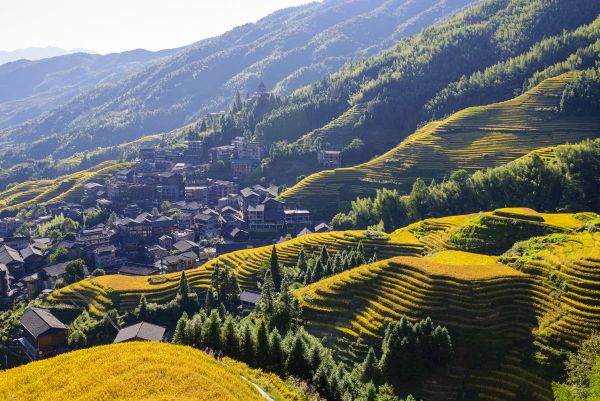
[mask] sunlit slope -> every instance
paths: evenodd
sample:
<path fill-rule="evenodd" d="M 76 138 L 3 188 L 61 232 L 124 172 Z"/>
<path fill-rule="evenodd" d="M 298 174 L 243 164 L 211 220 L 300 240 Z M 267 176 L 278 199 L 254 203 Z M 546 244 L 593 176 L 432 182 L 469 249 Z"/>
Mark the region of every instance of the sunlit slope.
<path fill-rule="evenodd" d="M 557 313 L 557 308 L 563 310 L 544 287 L 551 285 L 569 270 L 561 268 L 559 262 L 572 266 L 571 261 L 585 260 L 584 265 L 594 262 L 594 252 L 599 252 L 595 234 L 577 231 L 585 224 L 588 214 L 543 214 L 527 208 L 504 208 L 490 212 L 425 220 L 395 231 L 412 233 L 424 244 L 429 255 L 424 258 L 397 257 L 362 266 L 296 290 L 304 305 L 307 322 L 320 334 L 339 334 L 379 336 L 385 319 L 394 319 L 404 315 L 414 318 L 429 316 L 451 327 L 465 330 L 505 332 L 505 338 L 531 335 L 532 330 L 544 327 L 549 315 Z M 497 262 L 498 255 L 509 249 L 517 242 L 539 236 L 565 239 L 559 243 L 541 241 L 549 247 L 543 251 L 536 249 L 535 257 L 527 257 L 525 266 L 515 264 L 517 268 Z M 569 310 L 565 322 L 577 314 L 593 318 L 592 314 L 584 314 L 587 307 L 578 312 Z M 583 324 L 575 332 L 584 333 L 585 324 L 598 325 L 593 321 L 578 319 Z M 570 291 L 563 294 L 566 307 L 573 304 Z M 567 338 L 577 338 L 577 333 L 571 333 Z M 547 328 L 558 335 L 558 328 Z M 553 273 L 554 268 L 560 270 L 561 274 Z M 512 321 L 510 315 L 521 317 Z M 554 257 L 557 261 L 543 262 Z M 558 326 L 555 318 L 551 327 Z M 547 282 L 552 274 L 554 282 Z M 581 307 L 583 296 L 578 296 Z M 539 272 L 544 267 L 549 271 Z"/>
<path fill-rule="evenodd" d="M 584 232 L 541 237 L 542 249 L 530 250 L 524 245 L 522 259 L 512 266 L 497 262 L 495 257 L 459 251 L 442 251 L 426 258 L 398 257 L 359 267 L 302 288 L 296 291 L 304 306 L 304 316 L 310 329 L 321 335 L 379 336 L 386 319 L 395 319 L 403 315 L 416 319 L 429 316 L 455 330 L 487 334 L 504 340 L 524 338 L 533 334 L 542 354 L 556 353 L 562 346 L 574 347 L 591 333 L 600 330 L 600 234 Z"/>
<path fill-rule="evenodd" d="M 295 266 L 301 248 L 309 255 L 317 252 L 325 245 L 332 253 L 356 247 L 361 241 L 368 257 L 376 254 L 379 260 L 400 256 L 418 256 L 440 250 L 467 250 L 475 244 L 480 248 L 488 247 L 493 255 L 498 253 L 498 243 L 502 243 L 502 249 L 511 247 L 514 242 L 542 234 L 569 232 L 584 223 L 571 214 L 542 214 L 526 208 L 498 209 L 492 212 L 427 219 L 398 230 L 391 234 L 375 233 L 358 230 L 321 233 L 302 236 L 276 245 L 280 263 L 285 266 Z M 82 281 L 54 291 L 50 297 L 52 301 L 87 305 L 92 313 L 100 314 L 114 306 L 122 310 L 131 310 L 136 306 L 142 293 L 149 301 L 160 302 L 172 299 L 179 289 L 180 273 L 174 273 L 151 278 L 119 275 L 108 275 Z M 229 267 L 236 271 L 241 288 L 255 288 L 259 272 L 267 266 L 271 253 L 271 246 L 267 246 L 224 254 L 195 269 L 185 271 L 191 286 L 201 289 L 208 287 L 214 266 Z M 534 222 L 530 219 L 533 213 L 536 217 Z"/>
<path fill-rule="evenodd" d="M 390 151 L 366 163 L 354 167 L 323 171 L 309 176 L 282 194 L 281 198 L 289 202 L 299 204 L 319 214 L 332 214 L 340 200 L 352 200 L 358 196 L 364 196 L 381 187 L 398 187 L 407 191 L 417 177 L 427 180 L 440 179 L 457 169 L 475 170 L 499 166 L 524 155 L 536 149 L 600 136 L 600 116 L 578 117 L 558 113 L 561 97 L 567 83 L 575 77 L 577 73 L 570 73 L 546 80 L 525 94 L 505 102 L 465 109 L 442 121 L 437 121 L 427 124 Z"/>
<path fill-rule="evenodd" d="M 58 302 L 71 302 L 88 304 L 92 312 L 103 312 L 116 300 L 120 309 L 130 309 L 136 306 L 142 293 L 151 301 L 164 301 L 174 297 L 179 287 L 180 273 L 161 275 L 159 280 L 151 280 L 147 277 L 137 277 L 118 275 L 109 275 L 82 281 L 53 292 L 51 299 Z M 381 233 L 373 236 L 366 231 L 341 231 L 305 235 L 276 245 L 280 263 L 287 266 L 292 266 L 296 264 L 299 252 L 303 247 L 308 255 L 319 251 L 322 246 L 326 246 L 330 252 L 336 252 L 356 247 L 361 241 L 369 258 L 375 253 L 381 259 L 402 255 L 421 255 L 425 246 L 410 232 L 400 232 L 389 235 Z M 223 255 L 206 263 L 198 268 L 186 271 L 190 285 L 199 288 L 205 288 L 210 282 L 212 271 L 216 265 L 231 267 L 237 273 L 241 288 L 255 288 L 257 276 L 261 268 L 267 265 L 271 254 L 271 246 L 238 251 Z"/>
<path fill-rule="evenodd" d="M 296 294 L 303 303 L 305 319 L 310 330 L 323 335 L 338 335 L 342 332 L 354 336 L 376 336 L 381 334 L 386 319 L 397 319 L 404 315 L 416 319 L 429 316 L 436 321 L 452 328 L 467 331 L 492 331 L 506 339 L 524 336 L 533 324 L 535 305 L 531 305 L 532 279 L 526 275 L 508 266 L 496 263 L 493 257 L 457 251 L 445 251 L 434 256 L 422 258 L 408 257 L 397 257 L 360 267 L 297 290 Z"/>
<path fill-rule="evenodd" d="M 255 383 L 277 401 L 301 399 L 283 381 L 276 376 L 249 369 L 244 365 L 227 359 L 222 363 L 194 348 L 161 343 L 145 342 L 132 342 L 91 348 L 69 353 L 53 358 L 32 363 L 0 373 L 0 399 L 16 401 L 59 400 L 87 401 L 98 400 L 150 400 L 157 401 L 178 400 L 265 401 L 263 397 L 255 387 Z"/>
<path fill-rule="evenodd" d="M 14 185 L 14 186 L 0 193 L 0 212 L 5 211 L 15 211 L 22 207 L 29 206 L 35 204 L 57 202 L 61 201 L 68 202 L 79 202 L 83 194 L 83 186 L 89 182 L 102 182 L 106 179 L 111 177 L 118 171 L 131 165 L 131 163 L 120 163 L 116 161 L 106 161 L 92 168 L 71 174 L 48 180 L 42 180 L 28 181 Z"/>

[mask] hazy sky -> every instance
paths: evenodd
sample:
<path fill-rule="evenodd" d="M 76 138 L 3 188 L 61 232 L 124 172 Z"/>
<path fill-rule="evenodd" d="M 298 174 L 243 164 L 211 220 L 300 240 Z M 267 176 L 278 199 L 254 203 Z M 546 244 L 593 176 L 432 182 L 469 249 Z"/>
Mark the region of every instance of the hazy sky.
<path fill-rule="evenodd" d="M 0 50 L 13 50 L 19 48 L 53 46 L 69 49 L 76 48 L 85 48 L 103 53 L 141 48 L 152 50 L 176 47 L 189 44 L 201 39 L 217 35 L 243 23 L 254 22 L 278 9 L 311 2 L 307 0 L 0 0 Z"/>

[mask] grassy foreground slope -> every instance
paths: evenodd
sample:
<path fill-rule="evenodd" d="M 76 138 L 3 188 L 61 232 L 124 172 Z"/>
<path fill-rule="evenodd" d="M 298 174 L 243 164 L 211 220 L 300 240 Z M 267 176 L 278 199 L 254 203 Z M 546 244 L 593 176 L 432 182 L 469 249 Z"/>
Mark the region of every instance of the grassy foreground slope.
<path fill-rule="evenodd" d="M 598 137 L 600 133 L 600 116 L 574 116 L 558 112 L 562 95 L 567 84 L 575 78 L 577 73 L 569 73 L 548 79 L 524 94 L 508 101 L 479 107 L 472 107 L 461 111 L 442 121 L 431 122 L 411 135 L 390 151 L 363 164 L 354 167 L 323 171 L 309 176 L 282 194 L 281 198 L 290 203 L 303 205 L 318 214 L 331 215 L 340 200 L 353 200 L 357 197 L 371 194 L 379 187 L 395 187 L 408 190 L 416 178 L 431 179 L 441 179 L 454 170 L 463 169 L 470 171 L 499 166 L 522 156 L 536 149 Z"/>
<path fill-rule="evenodd" d="M 76 400 L 80 401 L 105 400 L 182 400 L 257 401 L 266 399 L 259 393 L 253 382 L 276 401 L 303 399 L 277 376 L 250 369 L 243 364 L 226 359 L 222 364 L 201 351 L 188 347 L 160 343 L 134 342 L 90 348 L 73 352 L 53 358 L 35 362 L 0 373 L 0 399 L 16 401 L 55 400 Z"/>
<path fill-rule="evenodd" d="M 126 310 L 134 308 L 143 293 L 150 302 L 166 301 L 174 297 L 179 289 L 180 273 L 174 273 L 160 276 L 160 280 L 152 280 L 146 277 L 140 277 L 117 275 L 109 275 L 82 281 L 53 292 L 51 300 L 59 302 L 87 303 L 93 312 L 102 312 L 113 305 L 113 301 L 118 299 L 118 308 Z M 330 252 L 336 252 L 355 247 L 362 241 L 366 254 L 370 256 L 377 252 L 378 258 L 387 258 L 400 255 L 420 255 L 425 246 L 410 232 L 400 232 L 389 235 L 379 234 L 374 236 L 365 231 L 353 231 L 331 232 L 305 235 L 276 245 L 278 256 L 281 264 L 288 266 L 295 266 L 300 249 L 304 248 L 308 255 L 318 251 L 322 246 L 326 246 Z M 220 256 L 195 269 L 186 271 L 190 285 L 197 288 L 204 288 L 209 285 L 213 269 L 217 265 L 231 267 L 237 274 L 241 288 L 255 288 L 258 272 L 267 264 L 271 254 L 271 246 L 266 246 L 252 249 L 238 251 Z"/>
<path fill-rule="evenodd" d="M 27 181 L 17 184 L 7 190 L 0 192 L 0 212 L 9 212 L 16 211 L 20 208 L 34 204 L 57 202 L 79 201 L 83 195 L 83 187 L 86 183 L 94 181 L 97 182 L 113 176 L 116 172 L 129 166 L 132 163 L 120 163 L 114 160 L 104 162 L 92 168 L 74 173 L 62 176 L 55 179 Z"/>

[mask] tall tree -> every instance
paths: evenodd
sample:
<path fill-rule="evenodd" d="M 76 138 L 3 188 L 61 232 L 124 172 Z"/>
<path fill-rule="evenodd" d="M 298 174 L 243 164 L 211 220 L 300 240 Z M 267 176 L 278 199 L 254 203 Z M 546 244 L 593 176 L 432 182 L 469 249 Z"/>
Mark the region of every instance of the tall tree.
<path fill-rule="evenodd" d="M 279 264 L 278 259 L 277 251 L 275 245 L 273 245 L 271 255 L 270 262 L 270 266 L 271 274 L 274 286 L 276 291 L 279 292 L 281 289 L 281 282 L 282 278 Z"/>
<path fill-rule="evenodd" d="M 290 375 L 306 379 L 310 377 L 310 365 L 307 356 L 305 343 L 300 335 L 296 335 L 292 343 L 286 362 L 286 372 Z"/>
<path fill-rule="evenodd" d="M 255 360 L 256 366 L 262 368 L 266 368 L 269 364 L 269 360 L 270 348 L 268 332 L 267 325 L 264 319 L 261 319 L 256 326 L 255 333 L 255 347 L 256 351 L 255 356 Z"/>

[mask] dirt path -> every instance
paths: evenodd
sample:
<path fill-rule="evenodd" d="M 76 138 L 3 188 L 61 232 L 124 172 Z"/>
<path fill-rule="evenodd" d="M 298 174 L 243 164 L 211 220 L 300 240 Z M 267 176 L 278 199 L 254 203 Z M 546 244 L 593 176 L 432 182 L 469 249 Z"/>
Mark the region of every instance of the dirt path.
<path fill-rule="evenodd" d="M 255 383 L 250 380 L 246 377 L 242 375 L 240 375 L 243 379 L 251 383 L 257 390 L 265 400 L 270 401 L 275 401 L 274 399 L 259 386 Z"/>

